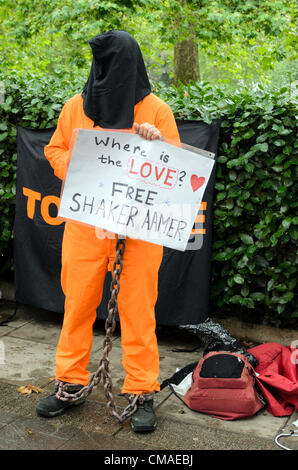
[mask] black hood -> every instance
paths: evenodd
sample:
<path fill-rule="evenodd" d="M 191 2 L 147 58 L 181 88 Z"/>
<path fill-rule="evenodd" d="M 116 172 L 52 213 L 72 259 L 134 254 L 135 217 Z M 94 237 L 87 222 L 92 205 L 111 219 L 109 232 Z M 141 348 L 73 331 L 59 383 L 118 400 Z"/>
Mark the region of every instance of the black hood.
<path fill-rule="evenodd" d="M 84 113 L 94 122 L 94 126 L 99 126 L 103 128 L 120 129 L 128 129 L 132 127 L 134 118 L 134 106 L 151 92 L 151 88 L 143 58 L 138 43 L 130 34 L 125 31 L 117 30 L 111 30 L 95 37 L 89 40 L 93 55 L 93 59 L 89 77 L 82 92 Z"/>

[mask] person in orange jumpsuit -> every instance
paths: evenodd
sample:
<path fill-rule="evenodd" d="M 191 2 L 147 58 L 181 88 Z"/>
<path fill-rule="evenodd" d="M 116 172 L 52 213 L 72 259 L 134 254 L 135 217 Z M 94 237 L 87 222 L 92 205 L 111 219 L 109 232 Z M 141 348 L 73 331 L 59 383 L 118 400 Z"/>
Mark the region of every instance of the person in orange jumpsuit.
<path fill-rule="evenodd" d="M 152 93 L 142 55 L 138 43 L 126 31 L 112 30 L 97 36 L 89 41 L 93 55 L 90 74 L 82 93 L 74 96 L 66 102 L 59 117 L 57 127 L 50 142 L 45 148 L 45 155 L 58 178 L 64 179 L 66 175 L 72 131 L 76 128 L 91 129 L 126 129 L 138 132 L 144 139 L 157 139 L 163 137 L 179 142 L 179 135 L 173 114 L 169 106 Z M 95 228 L 66 221 L 62 247 L 62 263 L 61 282 L 65 298 L 65 310 L 63 324 L 56 354 L 56 379 L 69 385 L 69 390 L 76 391 L 89 383 L 89 373 L 86 368 L 89 362 L 93 337 L 93 325 L 96 318 L 96 310 L 101 301 L 104 280 L 109 266 L 114 263 L 116 251 L 116 239 L 98 237 Z M 159 379 L 159 358 L 156 334 L 155 305 L 158 293 L 158 272 L 163 253 L 162 246 L 127 237 L 121 276 L 121 287 L 118 297 L 118 306 L 121 330 L 122 362 L 126 374 L 122 390 L 124 394 L 143 396 L 160 390 Z M 134 431 L 147 431 L 156 428 L 156 418 L 151 399 L 138 406 L 137 411 L 132 415 L 131 424 Z M 55 393 L 38 402 L 37 413 L 48 418 L 63 413 L 71 404 L 58 399 Z"/>

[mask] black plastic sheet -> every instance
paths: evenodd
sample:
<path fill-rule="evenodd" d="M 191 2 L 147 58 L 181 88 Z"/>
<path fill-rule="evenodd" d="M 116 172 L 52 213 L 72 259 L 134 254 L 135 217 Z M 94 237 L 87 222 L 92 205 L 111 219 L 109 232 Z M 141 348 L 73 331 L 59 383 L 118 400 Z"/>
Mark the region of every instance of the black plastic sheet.
<path fill-rule="evenodd" d="M 256 367 L 258 363 L 256 359 L 251 353 L 249 353 L 243 343 L 235 338 L 219 323 L 209 318 L 198 324 L 179 326 L 182 328 L 196 335 L 203 349 L 203 356 L 213 351 L 220 351 L 233 352 L 244 355 L 252 366 Z"/>

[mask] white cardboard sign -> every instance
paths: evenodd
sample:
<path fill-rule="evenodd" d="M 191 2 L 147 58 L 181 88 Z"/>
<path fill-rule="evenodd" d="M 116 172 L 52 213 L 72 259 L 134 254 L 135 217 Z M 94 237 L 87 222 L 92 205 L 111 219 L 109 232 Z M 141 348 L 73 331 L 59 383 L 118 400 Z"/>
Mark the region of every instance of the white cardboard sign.
<path fill-rule="evenodd" d="M 200 204 L 214 164 L 214 154 L 172 142 L 159 140 L 149 141 L 134 133 L 78 129 L 65 181 L 63 186 L 59 210 L 59 217 L 91 225 L 120 235 L 143 240 L 183 251 L 185 250 Z"/>

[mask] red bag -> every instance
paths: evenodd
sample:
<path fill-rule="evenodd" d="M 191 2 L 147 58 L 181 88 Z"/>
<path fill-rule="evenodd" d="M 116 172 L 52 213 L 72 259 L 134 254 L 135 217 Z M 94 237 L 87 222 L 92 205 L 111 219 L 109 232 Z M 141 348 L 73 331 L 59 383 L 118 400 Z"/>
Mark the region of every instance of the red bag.
<path fill-rule="evenodd" d="M 186 394 L 184 395 L 183 400 L 190 409 L 218 418 L 225 420 L 232 420 L 252 416 L 264 406 L 264 402 L 257 392 L 255 386 L 255 376 L 253 368 L 244 356 L 236 353 L 222 352 L 212 352 L 203 357 L 194 370 L 192 376 L 192 383 Z"/>
<path fill-rule="evenodd" d="M 292 414 L 294 410 L 298 413 L 298 350 L 293 346 L 286 347 L 278 343 L 267 343 L 255 347 L 249 350 L 258 361 L 258 366 L 254 369 L 258 375 L 256 379 L 259 388 L 266 401 L 266 410 L 274 416 L 288 416 Z"/>

